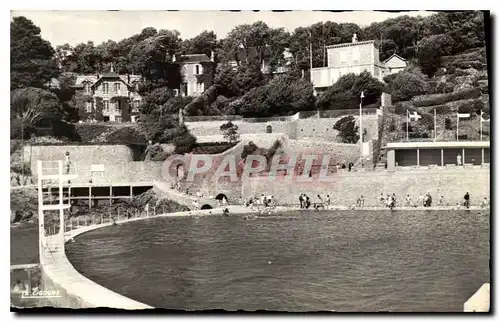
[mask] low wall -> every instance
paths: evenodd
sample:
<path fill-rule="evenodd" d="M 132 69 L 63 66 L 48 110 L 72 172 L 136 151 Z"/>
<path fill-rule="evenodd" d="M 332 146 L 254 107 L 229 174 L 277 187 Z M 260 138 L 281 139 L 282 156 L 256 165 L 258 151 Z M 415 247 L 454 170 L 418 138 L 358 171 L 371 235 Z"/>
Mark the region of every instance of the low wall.
<path fill-rule="evenodd" d="M 93 183 L 109 183 L 150 182 L 162 179 L 161 168 L 163 162 L 147 161 L 133 161 L 132 152 L 130 148 L 124 145 L 83 145 L 81 146 L 25 146 L 25 163 L 29 164 L 34 177 L 37 178 L 37 160 L 46 161 L 52 161 L 65 160 L 65 153 L 67 150 L 70 154 L 70 160 L 73 164 L 70 168 L 70 174 L 74 174 L 78 176 L 71 183 L 88 183 L 91 178 Z M 104 173 L 93 175 L 91 171 L 92 165 L 104 165 Z M 45 174 L 56 174 L 58 169 L 47 169 Z M 51 163 L 48 167 L 55 167 L 57 163 Z"/>
<path fill-rule="evenodd" d="M 94 282 L 82 275 L 73 267 L 67 258 L 65 254 L 60 247 L 57 251 L 51 253 L 47 251 L 43 252 L 43 259 L 41 285 L 43 291 L 59 291 L 60 297 L 48 298 L 44 302 L 51 306 L 62 308 L 71 308 L 75 309 L 104 307 L 109 308 L 132 310 L 139 310 L 150 309 L 154 308 L 126 297 L 112 291 Z M 218 215 L 222 214 L 222 209 L 215 209 L 204 211 L 194 211 L 162 214 L 154 217 L 174 217 L 204 215 Z M 65 242 L 81 234 L 97 229 L 110 226 L 111 222 L 102 224 L 93 225 L 73 230 L 65 234 Z M 236 206 L 234 207 L 229 207 L 232 214 L 240 214 L 250 212 L 248 209 Z M 120 221 L 119 223 L 148 219 L 152 217 L 141 217 Z"/>
<path fill-rule="evenodd" d="M 24 147 L 24 161 L 31 169 L 34 174 L 36 173 L 36 164 L 37 160 L 47 161 L 56 160 L 64 160 L 66 151 L 70 153 L 70 162 L 76 162 L 81 166 L 86 166 L 90 167 L 91 164 L 96 164 L 113 165 L 113 164 L 133 161 L 133 154 L 131 149 L 124 145 L 29 145 Z"/>
<path fill-rule="evenodd" d="M 262 193 L 275 195 L 280 204 L 297 204 L 299 195 L 305 193 L 312 198 L 312 202 L 318 202 L 317 195 L 329 195 L 333 205 L 350 205 L 355 204 L 357 198 L 363 194 L 366 206 L 372 206 L 379 205 L 378 199 L 381 193 L 385 195 L 395 193 L 400 204 L 408 193 L 412 199 L 412 202 L 416 202 L 419 196 L 429 192 L 433 198 L 433 204 L 437 204 L 439 197 L 443 194 L 445 204 L 454 206 L 458 202 L 462 203 L 464 194 L 468 191 L 471 195 L 471 204 L 479 204 L 484 197 L 490 197 L 490 169 L 428 169 L 399 172 L 349 172 L 343 171 L 330 175 L 335 179 L 331 182 L 319 182 L 315 177 L 313 182 L 284 181 L 281 177 L 271 181 L 267 178 L 255 177 L 244 180 L 242 184 L 242 195 L 245 199 Z"/>
<path fill-rule="evenodd" d="M 336 142 L 342 142 L 338 135 L 338 131 L 333 129 L 336 122 L 343 117 L 327 118 L 322 118 L 310 117 L 312 118 L 300 119 L 292 121 L 275 121 L 252 123 L 238 120 L 231 122 L 238 126 L 238 132 L 240 135 L 245 134 L 265 134 L 269 125 L 272 129 L 272 133 L 282 133 L 287 135 L 292 139 L 314 138 Z M 227 122 L 225 121 L 206 121 L 204 122 L 186 122 L 185 124 L 193 135 L 197 137 L 207 137 L 223 134 L 219 127 Z M 367 132 L 367 139 L 378 139 L 378 120 L 377 115 L 363 115 L 363 127 Z M 358 115 L 353 115 L 356 120 L 360 119 Z"/>

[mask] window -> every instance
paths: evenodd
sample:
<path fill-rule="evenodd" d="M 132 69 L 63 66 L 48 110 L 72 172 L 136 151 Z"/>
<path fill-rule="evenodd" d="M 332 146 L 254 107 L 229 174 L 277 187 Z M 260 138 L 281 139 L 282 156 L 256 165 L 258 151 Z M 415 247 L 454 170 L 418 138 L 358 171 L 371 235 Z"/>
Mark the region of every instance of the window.
<path fill-rule="evenodd" d="M 85 108 L 86 112 L 90 113 L 91 111 L 92 113 L 92 103 L 90 102 L 86 102 L 86 106 Z"/>
<path fill-rule="evenodd" d="M 200 74 L 200 65 L 197 65 L 195 66 L 196 70 L 195 74 L 198 75 Z"/>
<path fill-rule="evenodd" d="M 360 58 L 360 53 L 358 48 L 353 48 L 353 61 L 355 62 L 359 62 Z"/>
<path fill-rule="evenodd" d="M 109 101 L 105 101 L 103 102 L 104 106 L 104 111 L 109 112 Z"/>
<path fill-rule="evenodd" d="M 346 51 L 340 51 L 339 55 L 340 57 L 340 63 L 342 64 L 347 62 L 347 58 Z"/>
<path fill-rule="evenodd" d="M 107 83 L 103 83 L 103 92 L 104 94 L 108 94 L 109 92 L 109 84 Z"/>
<path fill-rule="evenodd" d="M 120 83 L 115 83 L 114 86 L 114 93 L 119 93 L 120 89 Z"/>

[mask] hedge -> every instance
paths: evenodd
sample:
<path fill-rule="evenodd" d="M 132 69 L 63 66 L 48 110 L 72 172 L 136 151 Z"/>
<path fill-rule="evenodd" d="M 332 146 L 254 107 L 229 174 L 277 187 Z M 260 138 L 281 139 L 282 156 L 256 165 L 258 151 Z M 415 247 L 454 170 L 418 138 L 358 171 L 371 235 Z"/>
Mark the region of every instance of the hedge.
<path fill-rule="evenodd" d="M 95 138 L 99 136 L 109 129 L 109 126 L 98 124 L 77 124 L 75 127 L 80 137 L 82 142 L 90 142 Z"/>
<path fill-rule="evenodd" d="M 481 91 L 477 88 L 471 88 L 473 89 L 468 89 L 457 92 L 445 94 L 435 97 L 418 101 L 414 101 L 413 104 L 415 106 L 421 107 L 425 106 L 440 105 L 453 101 L 460 100 L 469 99 L 473 99 L 477 98 L 481 96 Z"/>
<path fill-rule="evenodd" d="M 196 154 L 218 154 L 228 150 L 229 149 L 235 146 L 238 143 L 220 142 L 209 142 L 205 143 L 197 143 L 191 153 Z"/>

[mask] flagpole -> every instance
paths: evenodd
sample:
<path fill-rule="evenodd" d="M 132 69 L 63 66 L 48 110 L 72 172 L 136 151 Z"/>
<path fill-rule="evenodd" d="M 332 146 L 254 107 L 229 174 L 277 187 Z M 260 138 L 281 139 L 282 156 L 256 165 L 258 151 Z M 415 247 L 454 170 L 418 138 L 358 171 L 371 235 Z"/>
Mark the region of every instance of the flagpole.
<path fill-rule="evenodd" d="M 482 141 L 482 130 L 483 116 L 483 112 L 481 109 L 480 118 L 480 141 Z"/>
<path fill-rule="evenodd" d="M 407 109 L 406 111 L 406 120 L 407 118 L 406 127 L 406 138 L 408 142 L 409 140 L 409 133 L 408 135 L 409 129 L 409 113 Z"/>
<path fill-rule="evenodd" d="M 434 109 L 434 140 L 435 142 L 437 137 L 436 124 L 436 109 Z"/>
<path fill-rule="evenodd" d="M 361 164 L 363 165 L 363 137 L 362 118 L 362 100 L 364 96 L 362 91 L 361 93 L 360 98 L 359 112 L 360 112 L 359 124 L 360 136 L 360 152 L 361 152 L 360 156 L 361 160 Z"/>

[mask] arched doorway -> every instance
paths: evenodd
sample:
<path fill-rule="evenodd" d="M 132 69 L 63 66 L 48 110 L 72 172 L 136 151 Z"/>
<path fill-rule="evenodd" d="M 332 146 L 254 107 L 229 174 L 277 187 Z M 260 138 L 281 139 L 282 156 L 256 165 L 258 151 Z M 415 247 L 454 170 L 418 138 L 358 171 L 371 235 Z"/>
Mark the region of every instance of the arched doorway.
<path fill-rule="evenodd" d="M 200 209 L 203 210 L 209 209 L 213 209 L 210 205 L 206 204 L 202 205 Z"/>
<path fill-rule="evenodd" d="M 184 165 L 182 164 L 178 164 L 180 165 L 177 165 L 176 169 L 176 173 L 177 179 L 181 179 L 184 178 L 185 173 L 184 169 Z"/>
<path fill-rule="evenodd" d="M 266 129 L 266 133 L 272 133 L 272 126 L 271 125 L 267 125 Z"/>
<path fill-rule="evenodd" d="M 228 199 L 226 195 L 222 193 L 218 193 L 220 194 L 216 195 L 215 199 L 221 201 L 223 201 L 225 198 L 226 202 Z"/>

